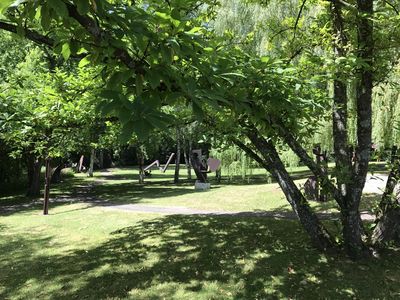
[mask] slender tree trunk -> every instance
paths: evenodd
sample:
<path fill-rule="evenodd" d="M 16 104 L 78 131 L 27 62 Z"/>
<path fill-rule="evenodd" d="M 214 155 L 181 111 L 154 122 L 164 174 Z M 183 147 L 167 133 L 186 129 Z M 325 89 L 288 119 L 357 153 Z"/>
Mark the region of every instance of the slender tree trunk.
<path fill-rule="evenodd" d="M 392 167 L 379 207 L 380 209 L 375 221 L 376 225 L 371 238 L 373 245 L 381 245 L 387 242 L 394 242 L 400 246 L 400 162 L 396 157 L 396 152 L 397 148 L 394 147 L 392 154 Z"/>
<path fill-rule="evenodd" d="M 144 169 L 144 151 L 143 146 L 139 146 L 137 151 L 137 155 L 139 166 L 139 182 L 140 184 L 144 184 L 144 176 L 145 178 Z"/>
<path fill-rule="evenodd" d="M 77 168 L 77 172 L 82 172 L 83 169 L 84 155 L 80 155 L 82 156 L 80 157 L 79 162 Z"/>
<path fill-rule="evenodd" d="M 307 167 L 309 168 L 316 177 L 320 178 L 320 182 L 323 190 L 326 194 L 332 195 L 341 208 L 343 204 L 342 201 L 342 196 L 339 190 L 337 189 L 328 176 L 328 174 L 326 166 L 322 166 L 317 164 L 307 152 L 292 133 L 285 127 L 281 121 L 276 121 L 278 125 L 276 129 L 278 134 Z"/>
<path fill-rule="evenodd" d="M 90 163 L 89 167 L 88 174 L 89 177 L 93 177 L 94 159 L 95 161 L 95 150 L 93 147 L 91 150 L 90 159 Z"/>
<path fill-rule="evenodd" d="M 190 141 L 185 141 L 187 140 L 183 139 L 183 151 L 185 163 L 186 168 L 187 172 L 187 179 L 191 180 L 192 178 L 191 170 L 190 157 L 190 152 L 192 151 L 188 149 L 190 149 L 190 145 L 188 148 Z"/>
<path fill-rule="evenodd" d="M 27 161 L 27 165 L 28 185 L 27 196 L 32 197 L 36 197 L 40 196 L 40 176 L 42 164 L 42 160 L 37 158 L 32 154 L 28 154 Z"/>
<path fill-rule="evenodd" d="M 176 185 L 179 181 L 180 162 L 181 152 L 181 137 L 180 130 L 177 126 L 176 131 L 177 149 L 176 153 L 175 168 L 174 178 L 174 182 Z"/>
<path fill-rule="evenodd" d="M 44 196 L 43 209 L 43 213 L 44 215 L 48 215 L 50 191 L 51 171 L 50 158 L 46 158 L 45 163 L 45 179 Z"/>
<path fill-rule="evenodd" d="M 335 242 L 328 232 L 311 209 L 308 203 L 286 170 L 272 142 L 266 140 L 257 132 L 255 128 L 251 128 L 247 133 L 247 135 L 253 144 L 263 157 L 259 157 L 256 153 L 239 141 L 235 143 L 244 150 L 247 154 L 253 158 L 271 174 L 280 186 L 292 208 L 296 214 L 306 232 L 308 233 L 314 246 L 319 249 L 325 251 L 331 251 L 336 250 Z"/>
<path fill-rule="evenodd" d="M 104 155 L 103 150 L 100 150 L 99 153 L 99 168 L 102 169 L 104 168 Z"/>

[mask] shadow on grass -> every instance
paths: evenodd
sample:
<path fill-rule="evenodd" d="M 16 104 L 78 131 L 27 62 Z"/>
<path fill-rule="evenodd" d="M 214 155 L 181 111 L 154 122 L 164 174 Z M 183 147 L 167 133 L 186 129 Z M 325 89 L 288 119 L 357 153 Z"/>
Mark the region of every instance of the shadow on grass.
<path fill-rule="evenodd" d="M 35 296 L 56 299 L 87 298 L 94 299 L 117 298 L 148 299 L 186 299 L 194 292 L 199 299 L 217 299 L 296 298 L 307 299 L 326 298 L 330 299 L 353 298 L 388 298 L 400 296 L 400 258 L 398 250 L 390 250 L 379 260 L 355 263 L 341 257 L 327 257 L 306 246 L 308 242 L 297 222 L 256 218 L 168 216 L 164 218 L 141 222 L 113 233 L 107 242 L 87 250 L 72 250 L 62 255 L 40 255 L 37 250 L 49 246 L 50 238 L 36 238 L 25 236 L 14 236 L 11 241 L 0 241 L 0 251 L 5 254 L 0 261 L 0 286 L 0 298 L 24 298 L 36 292 Z M 27 294 L 23 294 L 27 283 L 32 283 Z"/>
<path fill-rule="evenodd" d="M 138 203 L 145 198 L 150 199 L 161 198 L 174 197 L 186 194 L 198 193 L 194 188 L 175 186 L 177 185 L 172 186 L 161 184 L 141 185 L 129 183 L 119 183 L 121 184 L 102 185 L 98 185 L 93 187 L 93 191 L 99 198 L 107 200 L 111 202 L 122 203 Z M 114 196 L 119 195 L 116 197 Z"/>
<path fill-rule="evenodd" d="M 53 186 L 50 193 L 50 214 L 53 214 L 52 209 L 59 206 L 75 203 L 85 203 L 88 207 L 83 207 L 76 210 L 86 209 L 92 206 L 114 204 L 131 204 L 140 203 L 145 199 L 152 199 L 174 197 L 187 194 L 199 193 L 183 182 L 183 184 L 175 185 L 171 183 L 155 182 L 151 184 L 141 185 L 136 183 L 126 182 L 120 183 L 114 181 L 110 184 L 99 184 L 87 182 L 81 178 L 74 178 Z M 18 212 L 36 210 L 42 208 L 43 202 L 42 198 L 28 198 L 21 194 L 16 196 L 8 196 L 0 199 L 0 216 L 7 216 Z M 214 189 L 219 187 L 213 187 Z"/>
<path fill-rule="evenodd" d="M 90 190 L 92 186 L 87 182 L 85 182 L 84 178 L 78 177 L 72 177 L 66 179 L 59 183 L 51 185 L 50 194 L 50 204 L 52 207 L 75 202 L 84 202 L 93 200 L 92 194 Z M 4 193 L 0 194 L 0 216 L 5 215 L 9 215 L 18 212 L 40 209 L 43 204 L 43 194 L 38 197 L 28 197 L 25 195 L 25 191 L 21 191 L 8 194 Z"/>

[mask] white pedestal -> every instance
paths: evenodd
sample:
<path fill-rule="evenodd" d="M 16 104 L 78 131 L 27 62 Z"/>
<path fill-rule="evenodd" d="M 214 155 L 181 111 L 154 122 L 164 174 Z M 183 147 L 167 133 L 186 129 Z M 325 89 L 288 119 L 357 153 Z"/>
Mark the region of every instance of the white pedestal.
<path fill-rule="evenodd" d="M 195 190 L 204 191 L 209 190 L 211 186 L 210 183 L 204 183 L 197 181 L 195 183 Z"/>

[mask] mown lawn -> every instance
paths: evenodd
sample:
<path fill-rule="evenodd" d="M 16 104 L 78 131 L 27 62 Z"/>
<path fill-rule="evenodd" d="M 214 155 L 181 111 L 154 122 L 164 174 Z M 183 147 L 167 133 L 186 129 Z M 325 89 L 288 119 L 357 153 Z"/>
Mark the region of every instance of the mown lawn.
<path fill-rule="evenodd" d="M 82 175 L 68 179 L 62 184 L 54 187 L 53 195 L 59 202 L 52 202 L 49 216 L 41 216 L 40 203 L 0 214 L 0 299 L 266 299 L 377 299 L 400 299 L 400 249 L 391 248 L 382 254 L 380 259 L 355 263 L 341 256 L 326 256 L 312 249 L 297 222 L 256 217 L 220 216 L 185 216 L 138 213 L 109 210 L 90 201 L 100 198 L 116 202 L 147 203 L 154 205 L 191 205 L 195 207 L 225 210 L 285 209 L 284 199 L 274 184 L 223 184 L 208 192 L 195 193 L 190 185 L 182 184 L 178 186 L 161 182 L 168 177 L 153 178 L 144 186 L 137 185 L 131 170 L 113 170 L 112 174 L 97 173 L 97 179 L 86 178 Z M 1 197 L 1 203 L 12 204 L 13 197 Z M 19 204 L 24 201 L 20 194 Z"/>
<path fill-rule="evenodd" d="M 92 190 L 96 197 L 113 203 L 130 204 L 136 203 L 161 206 L 182 206 L 197 209 L 233 212 L 248 211 L 260 211 L 291 212 L 292 210 L 278 184 L 266 182 L 265 170 L 259 169 L 253 170 L 250 180 L 237 177 L 232 180 L 225 178 L 219 183 L 215 181 L 214 177 L 210 176 L 211 190 L 204 192 L 195 191 L 193 187 L 193 181 L 186 180 L 185 170 L 181 171 L 181 182 L 177 185 L 173 183 L 173 169 L 168 170 L 165 174 L 155 171 L 150 178 L 146 178 L 146 185 L 137 185 L 138 179 L 137 170 L 129 168 L 115 168 L 108 172 L 98 172 L 93 180 L 102 183 L 94 185 Z M 318 212 L 338 212 L 337 205 L 334 201 L 323 203 L 311 201 L 311 206 Z M 309 175 L 304 167 L 292 168 L 292 174 L 297 184 L 302 186 Z M 372 195 L 368 195 L 360 207 L 364 210 L 371 210 L 377 199 Z"/>

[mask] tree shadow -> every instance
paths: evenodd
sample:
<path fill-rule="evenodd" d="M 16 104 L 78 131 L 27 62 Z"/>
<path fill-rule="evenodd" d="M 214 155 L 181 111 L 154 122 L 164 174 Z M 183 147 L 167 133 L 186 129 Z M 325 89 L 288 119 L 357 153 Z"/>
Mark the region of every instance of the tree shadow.
<path fill-rule="evenodd" d="M 39 282 L 39 289 L 49 285 L 49 289 L 41 291 L 43 297 L 56 299 L 87 298 L 93 299 L 120 298 L 147 299 L 186 299 L 190 297 L 222 299 L 295 298 L 309 299 L 322 298 L 385 298 L 400 295 L 400 271 L 397 267 L 400 263 L 399 250 L 390 250 L 379 260 L 355 263 L 340 256 L 325 256 L 308 247 L 308 240 L 301 230 L 297 222 L 259 218 L 223 216 L 168 216 L 158 219 L 144 221 L 112 233 L 110 239 L 99 246 L 86 250 L 72 250 L 62 255 L 45 256 L 36 254 L 38 249 L 47 245 L 50 238 L 32 238 L 25 236 L 14 237 L 14 243 L 0 243 L 1 253 L 12 253 L 13 261 L 0 260 L 1 270 L 5 277 L 1 280 L 4 287 L 0 293 L 1 298 L 18 297 L 20 289 L 29 281 Z M 28 247 L 20 248 L 21 243 Z"/>

